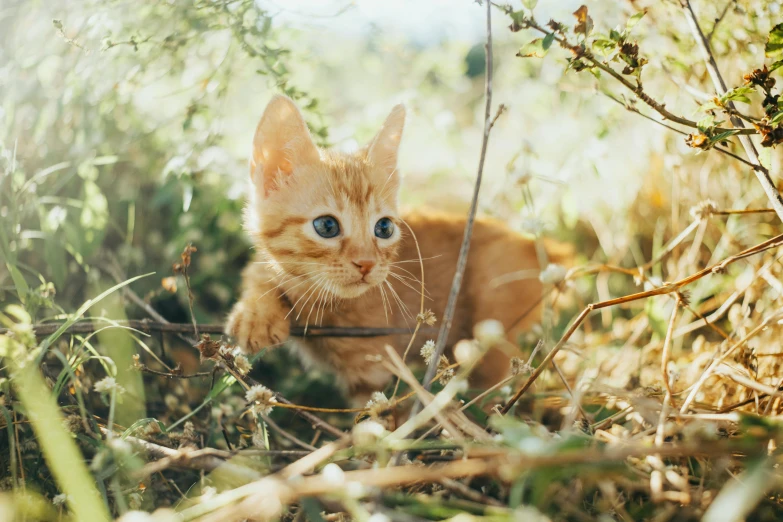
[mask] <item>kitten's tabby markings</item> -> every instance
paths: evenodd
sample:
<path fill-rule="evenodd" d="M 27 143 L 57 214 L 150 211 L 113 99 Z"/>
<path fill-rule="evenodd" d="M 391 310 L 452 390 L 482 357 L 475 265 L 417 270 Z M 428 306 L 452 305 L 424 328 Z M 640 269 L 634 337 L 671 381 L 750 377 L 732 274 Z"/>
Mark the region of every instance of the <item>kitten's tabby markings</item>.
<path fill-rule="evenodd" d="M 405 114 L 403 106 L 396 106 L 371 144 L 354 155 L 316 148 L 301 115 L 291 99 L 277 95 L 268 105 L 258 125 L 253 142 L 251 177 L 254 186 L 245 221 L 255 241 L 258 260 L 244 269 L 242 297 L 231 312 L 226 330 L 244 349 L 253 352 L 288 339 L 291 320 L 346 327 L 411 326 L 421 298 L 418 267 L 402 268 L 404 263 L 419 263 L 416 245 L 404 229 L 397 202 L 400 180 L 396 165 Z M 540 297 L 542 288 L 537 279 L 512 282 L 495 289 L 489 283 L 499 275 L 539 268 L 533 243 L 496 222 L 478 219 L 450 342 L 469 336 L 473 325 L 482 319 L 498 319 L 510 330 L 511 341 L 537 318 L 537 312 L 515 327 L 512 323 Z M 403 336 L 369 339 L 321 338 L 297 340 L 298 351 L 306 365 L 318 365 L 334 372 L 355 403 L 364 403 L 371 392 L 382 389 L 392 377 L 372 355 L 383 355 L 386 343 L 403 351 L 408 341 Z M 446 304 L 465 225 L 465 218 L 431 213 L 406 214 L 405 220 L 419 239 L 425 270 L 426 297 L 436 315 L 440 316 Z M 494 384 L 508 373 L 509 357 L 500 351 L 488 353 L 475 374 L 480 385 Z"/>

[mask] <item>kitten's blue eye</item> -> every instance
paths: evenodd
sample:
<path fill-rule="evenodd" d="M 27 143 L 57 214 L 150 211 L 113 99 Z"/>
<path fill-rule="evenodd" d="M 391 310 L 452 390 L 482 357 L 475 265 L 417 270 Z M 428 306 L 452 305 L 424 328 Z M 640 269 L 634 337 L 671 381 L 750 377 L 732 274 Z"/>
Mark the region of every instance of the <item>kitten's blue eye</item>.
<path fill-rule="evenodd" d="M 313 222 L 314 228 L 319 235 L 324 238 L 332 238 L 337 236 L 340 232 L 340 228 L 339 223 L 335 217 L 326 215 L 316 218 Z"/>
<path fill-rule="evenodd" d="M 385 239 L 389 238 L 393 235 L 394 229 L 394 224 L 390 218 L 383 217 L 376 224 L 374 230 L 375 235 L 380 238 Z"/>

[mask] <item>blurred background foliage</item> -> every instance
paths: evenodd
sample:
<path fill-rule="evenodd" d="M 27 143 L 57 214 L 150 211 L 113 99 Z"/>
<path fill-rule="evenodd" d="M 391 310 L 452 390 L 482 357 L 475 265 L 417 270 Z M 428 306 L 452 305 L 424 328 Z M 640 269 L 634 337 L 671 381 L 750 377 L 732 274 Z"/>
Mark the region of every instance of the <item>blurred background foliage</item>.
<path fill-rule="evenodd" d="M 403 101 L 411 110 L 400 164 L 407 178 L 402 199 L 408 205 L 464 210 L 469 196 L 478 154 L 483 76 L 482 20 L 474 4 L 439 1 L 416 3 L 212 1 L 172 2 L 70 1 L 57 3 L 4 0 L 0 13 L 0 110 L 2 254 L 28 284 L 26 306 L 39 320 L 71 309 L 88 296 L 89 280 L 101 280 L 104 268 L 115 262 L 125 275 L 155 271 L 158 275 L 139 284 L 173 320 L 187 320 L 182 293 L 171 297 L 158 284 L 186 242 L 200 247 L 193 275 L 198 320 L 220 321 L 235 296 L 239 270 L 248 257 L 248 243 L 240 228 L 249 141 L 258 115 L 273 92 L 282 91 L 299 101 L 319 142 L 351 150 L 370 137 L 390 106 Z M 581 239 L 587 256 L 611 260 L 629 250 L 650 251 L 645 236 L 676 233 L 688 223 L 687 209 L 699 200 L 742 194 L 745 202 L 762 202 L 760 190 L 741 165 L 708 154 L 695 156 L 679 136 L 634 115 L 604 95 L 627 97 L 617 84 L 568 71 L 565 59 L 516 58 L 515 54 L 529 37 L 504 30 L 508 18 L 497 12 L 495 98 L 511 109 L 497 124 L 491 142 L 481 209 L 525 230 Z M 705 70 L 684 31 L 685 23 L 674 2 L 617 1 L 588 4 L 598 29 L 606 31 L 647 6 L 652 10 L 633 31 L 643 42 L 645 89 L 674 112 L 690 118 L 698 107 L 693 92 L 704 89 Z M 708 22 L 729 11 L 711 38 L 725 75 L 734 85 L 763 59 L 763 44 L 781 6 L 777 1 L 706 3 L 701 14 Z M 539 5 L 537 18 L 567 20 L 580 2 L 566 0 Z M 12 274 L 4 271 L 0 285 L 5 301 L 16 297 Z M 711 178 L 720 166 L 720 183 Z"/>
<path fill-rule="evenodd" d="M 402 102 L 410 109 L 400 161 L 404 205 L 465 211 L 472 189 L 482 133 L 484 66 L 482 10 L 471 1 L 223 0 L 160 1 L 98 0 L 34 1 L 1 0 L 0 15 L 0 302 L 22 304 L 35 322 L 65 317 L 103 289 L 128 277 L 155 272 L 132 287 L 173 323 L 190 321 L 186 285 L 162 284 L 187 243 L 198 246 L 190 273 L 196 319 L 202 323 L 221 322 L 236 297 L 240 271 L 250 256 L 250 243 L 241 230 L 250 138 L 261 111 L 273 93 L 282 91 L 298 101 L 319 144 L 353 150 L 371 137 L 392 105 Z M 761 208 L 768 204 L 748 167 L 716 152 L 690 149 L 682 136 L 626 110 L 625 104 L 651 115 L 612 79 L 568 69 L 568 53 L 554 45 L 543 59 L 516 56 L 535 35 L 508 31 L 509 17 L 495 11 L 495 101 L 509 106 L 491 135 L 481 202 L 481 212 L 499 217 L 517 229 L 574 243 L 581 262 L 607 262 L 632 267 L 651 259 L 691 222 L 690 208 L 712 198 L 720 208 Z M 585 2 L 601 34 L 647 9 L 632 31 L 647 62 L 641 75 L 645 90 L 674 113 L 694 120 L 712 88 L 677 1 L 596 0 Z M 771 28 L 782 19 L 780 0 L 728 0 L 698 3 L 699 15 L 730 88 L 742 85 L 743 76 L 764 63 L 764 46 Z M 672 280 L 766 238 L 775 230 L 775 215 L 730 216 L 703 229 L 697 246 L 652 268 L 657 280 Z M 569 376 L 601 365 L 608 354 L 618 353 L 631 329 L 628 310 L 606 310 L 594 321 L 609 334 L 577 333 L 573 345 L 602 347 L 562 362 Z M 278 368 L 265 364 L 256 377 L 295 400 L 303 395 L 337 401 L 301 375 L 298 364 L 279 354 Z M 601 275 L 576 281 L 576 290 L 557 304 L 565 308 L 638 290 L 627 274 Z M 173 393 L 147 386 L 148 415 L 187 416 L 196 385 L 182 381 Z M 647 372 L 639 367 L 648 355 L 626 359 L 604 375 L 605 382 L 623 386 L 640 373 L 644 383 L 660 380 L 654 356 Z M 723 280 L 694 284 L 692 300 L 698 304 L 741 288 L 750 277 L 738 268 Z M 536 19 L 570 22 L 582 1 L 558 0 L 536 6 Z M 650 300 L 644 311 L 651 327 L 642 339 L 661 340 L 671 302 Z M 90 313 L 112 317 L 146 317 L 144 311 L 105 301 Z M 761 314 L 779 297 L 775 285 L 757 291 Z M 779 173 L 779 151 L 763 148 L 764 162 Z M 743 324 L 746 307 L 726 316 L 731 327 Z M 747 111 L 760 115 L 760 95 L 751 93 Z M 222 438 L 213 425 L 208 443 Z M 678 340 L 675 356 L 689 350 Z M 561 325 L 573 316 L 565 313 L 557 319 Z"/>

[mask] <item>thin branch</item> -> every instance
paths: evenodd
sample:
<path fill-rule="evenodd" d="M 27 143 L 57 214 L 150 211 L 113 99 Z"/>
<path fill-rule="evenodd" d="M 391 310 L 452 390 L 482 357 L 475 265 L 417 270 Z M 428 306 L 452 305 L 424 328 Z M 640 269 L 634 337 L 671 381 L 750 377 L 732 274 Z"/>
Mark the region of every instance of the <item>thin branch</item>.
<path fill-rule="evenodd" d="M 504 109 L 503 105 L 499 106 L 496 117 L 491 119 L 492 95 L 492 74 L 493 62 L 492 55 L 491 0 L 486 0 L 486 22 L 487 40 L 485 46 L 485 100 L 484 129 L 477 174 L 470 208 L 466 223 L 462 242 L 456 268 L 436 344 L 435 352 L 428 367 L 422 382 L 425 389 L 429 390 L 431 381 L 437 370 L 439 360 L 444 351 L 455 314 L 457 300 L 461 287 L 469 251 L 477 208 L 490 132 L 497 118 Z M 412 416 L 416 413 L 420 404 L 418 400 L 412 411 Z"/>
<path fill-rule="evenodd" d="M 532 385 L 559 351 L 592 311 L 623 304 L 659 295 L 665 295 L 680 291 L 685 286 L 710 274 L 724 272 L 727 266 L 737 261 L 770 249 L 783 246 L 783 234 L 781 234 L 729 257 L 720 262 L 705 268 L 691 275 L 674 282 L 665 284 L 657 288 L 587 305 L 577 317 L 563 336 L 533 372 L 528 379 L 517 391 L 501 410 L 501 414 L 506 414 L 510 409 Z M 681 413 L 687 411 L 687 407 L 694 398 L 699 386 L 707 379 L 704 374 L 692 391 L 682 408 Z M 707 370 L 711 370 L 724 359 L 731 350 L 709 366 Z"/>
<path fill-rule="evenodd" d="M 531 28 L 545 35 L 553 35 L 555 41 L 563 48 L 572 52 L 576 58 L 584 59 L 594 66 L 612 77 L 636 95 L 636 97 L 652 108 L 667 120 L 698 130 L 698 123 L 672 113 L 665 108 L 665 104 L 659 103 L 647 94 L 640 83 L 634 84 L 629 80 L 596 57 L 588 50 L 581 45 L 573 44 L 563 37 L 539 25 L 532 17 L 520 22 L 515 22 L 516 26 L 511 29 L 515 31 L 526 28 Z M 755 129 L 740 128 L 738 134 L 742 135 L 757 134 Z M 507 14 L 512 14 L 510 7 L 497 5 Z M 735 129 L 715 128 L 716 133 L 726 132 Z M 755 168 L 765 168 L 760 165 L 756 165 Z"/>
<path fill-rule="evenodd" d="M 783 221 L 783 198 L 771 178 L 768 169 L 762 166 L 758 152 L 750 138 L 745 133 L 746 129 L 741 118 L 737 116 L 733 102 L 728 102 L 727 107 L 735 112 L 730 112 L 730 119 L 733 126 L 740 131 L 739 140 L 744 149 L 749 160 L 755 165 L 753 169 L 757 178 L 779 218 Z M 719 70 L 707 38 L 701 30 L 689 0 L 680 0 L 680 3 L 697 45 L 700 50 L 708 72 L 718 95 L 723 96 L 727 91 L 726 84 Z"/>
<path fill-rule="evenodd" d="M 361 338 L 380 337 L 391 335 L 410 335 L 413 329 L 405 327 L 315 327 L 309 326 L 305 332 L 305 327 L 295 326 L 290 329 L 293 337 L 357 337 Z M 192 332 L 193 328 L 192 324 L 180 323 L 158 322 L 143 320 L 129 320 L 127 321 L 115 321 L 115 325 L 131 328 L 145 333 L 160 332 L 182 334 Z M 73 334 L 90 333 L 106 326 L 105 324 L 98 324 L 88 321 L 77 323 L 66 329 L 64 333 Z M 56 323 L 32 325 L 35 336 L 44 336 L 49 335 L 57 330 L 61 324 Z M 222 324 L 202 324 L 198 326 L 200 333 L 223 334 L 226 327 Z M 421 328 L 420 332 L 431 334 L 435 332 L 435 328 Z M 1 328 L 0 335 L 8 333 L 9 329 Z"/>

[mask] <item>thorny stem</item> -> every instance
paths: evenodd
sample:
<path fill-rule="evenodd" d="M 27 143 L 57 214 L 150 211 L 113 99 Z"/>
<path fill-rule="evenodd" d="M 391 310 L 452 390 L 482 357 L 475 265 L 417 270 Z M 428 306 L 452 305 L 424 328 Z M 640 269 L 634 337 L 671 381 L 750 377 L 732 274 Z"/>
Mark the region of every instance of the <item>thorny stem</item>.
<path fill-rule="evenodd" d="M 436 344 L 435 352 L 428 367 L 422 382 L 425 389 L 429 390 L 431 381 L 436 372 L 439 360 L 444 351 L 455 314 L 457 300 L 461 287 L 469 251 L 477 208 L 490 132 L 497 118 L 502 113 L 504 106 L 500 106 L 496 117 L 491 120 L 492 94 L 492 74 L 493 62 L 492 55 L 491 0 L 486 0 L 486 22 L 487 40 L 485 46 L 485 100 L 484 129 L 476 180 L 470 208 L 465 228 L 456 269 Z M 418 399 L 412 410 L 411 417 L 417 413 L 420 403 Z"/>
<path fill-rule="evenodd" d="M 761 185 L 778 217 L 783 221 L 783 198 L 771 178 L 768 169 L 761 165 L 759 154 L 753 143 L 747 135 L 742 119 L 737 116 L 733 103 L 728 101 L 727 105 L 730 110 L 730 119 L 734 127 L 741 130 L 738 137 L 745 151 L 748 158 L 754 165 L 753 169 Z M 727 91 L 725 82 L 718 68 L 708 40 L 702 31 L 699 25 L 689 0 L 679 0 L 697 45 L 700 50 L 718 96 L 724 95 Z"/>

